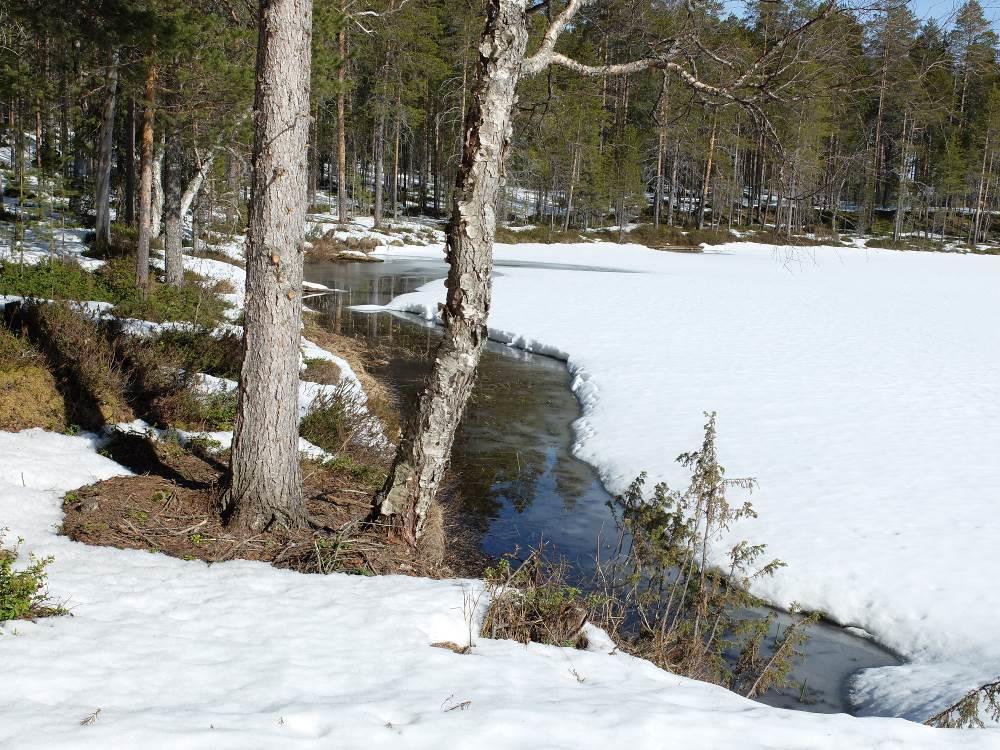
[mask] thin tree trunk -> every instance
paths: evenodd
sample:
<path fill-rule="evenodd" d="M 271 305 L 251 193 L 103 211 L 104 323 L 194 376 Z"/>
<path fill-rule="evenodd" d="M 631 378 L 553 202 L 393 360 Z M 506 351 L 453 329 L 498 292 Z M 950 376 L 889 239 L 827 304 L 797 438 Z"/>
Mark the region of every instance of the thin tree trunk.
<path fill-rule="evenodd" d="M 716 111 L 713 115 L 713 117 L 709 141 L 705 172 L 702 184 L 701 201 L 700 201 L 697 225 L 698 229 L 703 229 L 706 207 L 708 200 L 711 181 L 713 161 L 717 130 L 718 120 L 718 115 Z"/>
<path fill-rule="evenodd" d="M 987 162 L 990 149 L 989 136 L 988 131 L 986 137 L 984 144 L 984 150 L 976 200 L 976 204 L 969 236 L 969 245 L 975 247 L 978 241 L 979 235 L 979 230 L 983 213 L 985 189 L 987 182 Z"/>
<path fill-rule="evenodd" d="M 884 110 L 888 79 L 889 43 L 887 37 L 884 45 L 880 81 L 878 105 L 877 109 L 873 147 L 874 149 L 870 183 L 866 182 L 861 209 L 859 213 L 858 233 L 862 234 L 870 230 L 874 223 L 875 202 L 880 178 L 881 164 L 881 145 Z"/>
<path fill-rule="evenodd" d="M 381 226 L 383 220 L 384 172 L 385 128 L 385 114 L 384 109 L 378 115 L 375 137 L 374 160 L 374 186 L 373 225 L 376 229 Z"/>
<path fill-rule="evenodd" d="M 164 151 L 163 200 L 164 249 L 165 279 L 167 284 L 177 287 L 183 286 L 182 225 L 181 205 L 182 197 L 182 185 L 181 180 L 182 158 L 180 136 L 175 125 L 171 124 L 166 139 Z"/>
<path fill-rule="evenodd" d="M 399 162 L 401 121 L 402 115 L 400 96 L 397 93 L 396 108 L 396 116 L 394 126 L 394 140 L 393 161 L 392 180 L 390 197 L 392 205 L 392 216 L 394 220 L 398 219 L 398 196 Z"/>
<path fill-rule="evenodd" d="M 151 204 L 153 177 L 152 159 L 156 71 L 155 65 L 150 64 L 147 73 L 145 85 L 142 129 L 140 151 L 140 180 L 138 200 L 138 239 L 136 263 L 136 284 L 143 288 L 148 287 L 149 275 L 149 256 L 151 235 Z"/>
<path fill-rule="evenodd" d="M 670 187 L 668 202 L 667 222 L 669 226 L 674 226 L 675 207 L 677 191 L 677 177 L 679 157 L 679 144 L 675 142 L 674 154 L 672 160 L 671 170 Z"/>
<path fill-rule="evenodd" d="M 657 152 L 656 175 L 655 181 L 654 217 L 654 227 L 660 227 L 660 217 L 662 201 L 663 185 L 663 165 L 664 159 L 665 135 L 662 126 L 658 133 Z"/>
<path fill-rule="evenodd" d="M 111 224 L 110 211 L 110 190 L 116 95 L 118 82 L 118 67 L 117 52 L 114 52 L 107 76 L 104 100 L 102 105 L 97 168 L 95 179 L 95 240 L 98 247 L 105 248 L 109 246 L 111 238 L 110 229 Z"/>
<path fill-rule="evenodd" d="M 390 525 L 393 533 L 413 546 L 417 541 L 446 467 L 455 434 L 474 381 L 476 367 L 487 339 L 487 321 L 491 296 L 492 249 L 498 200 L 503 184 L 503 168 L 511 136 L 511 117 L 527 39 L 526 19 L 523 2 L 516 0 L 490 0 L 466 125 L 463 155 L 453 196 L 453 212 L 448 231 L 447 249 L 450 267 L 444 311 L 445 332 L 415 416 L 407 423 L 395 461 L 382 491 L 377 495 L 377 516 Z"/>
<path fill-rule="evenodd" d="M 165 132 L 161 127 L 159 149 L 155 151 L 152 162 L 151 212 L 150 216 L 151 238 L 158 238 L 162 231 L 162 220 L 164 208 L 163 173 L 163 164 L 165 152 Z"/>
<path fill-rule="evenodd" d="M 128 103 L 125 130 L 126 141 L 125 146 L 125 178 L 124 201 L 124 222 L 130 226 L 134 226 L 135 220 L 135 202 L 136 198 L 135 169 L 135 150 L 136 144 L 135 133 L 136 129 L 135 114 L 136 107 L 134 98 L 130 97 Z"/>
<path fill-rule="evenodd" d="M 580 148 L 578 144 L 574 146 L 573 159 L 571 169 L 569 189 L 568 188 L 566 211 L 563 226 L 563 231 L 568 232 L 572 213 L 574 193 L 576 182 L 579 176 L 580 163 L 581 157 Z"/>
<path fill-rule="evenodd" d="M 197 171 L 183 191 L 180 203 L 180 215 L 182 219 L 187 213 L 198 196 L 204 184 L 206 178 L 213 165 L 216 153 L 213 149 L 200 164 Z"/>
<path fill-rule="evenodd" d="M 222 503 L 229 524 L 247 533 L 258 533 L 276 525 L 295 529 L 306 525 L 307 513 L 301 487 L 298 445 L 298 404 L 304 232 L 307 192 L 312 0 L 271 0 L 261 6 L 256 76 L 253 170 L 246 257 L 247 291 L 244 331 L 244 359 L 241 371 L 229 481 Z"/>
<path fill-rule="evenodd" d="M 347 186 L 346 147 L 346 75 L 347 57 L 346 28 L 341 28 L 338 34 L 338 48 L 340 59 L 338 70 L 337 115 L 337 128 L 338 180 L 337 184 L 338 206 L 338 221 L 342 224 L 347 223 L 349 218 Z"/>
<path fill-rule="evenodd" d="M 908 151 L 910 134 L 907 129 L 908 125 L 912 132 L 912 122 L 908 118 L 908 114 L 904 113 L 902 137 L 902 145 L 900 158 L 899 184 L 897 193 L 896 208 L 894 214 L 893 241 L 898 242 L 901 236 L 905 205 L 908 199 L 907 181 L 908 177 Z"/>

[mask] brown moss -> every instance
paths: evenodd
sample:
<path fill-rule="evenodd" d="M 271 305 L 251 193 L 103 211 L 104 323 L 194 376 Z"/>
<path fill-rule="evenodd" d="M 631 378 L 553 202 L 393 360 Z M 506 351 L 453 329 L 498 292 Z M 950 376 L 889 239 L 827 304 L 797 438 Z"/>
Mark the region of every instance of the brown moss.
<path fill-rule="evenodd" d="M 30 339 L 44 354 L 66 405 L 68 420 L 83 427 L 98 428 L 110 423 L 130 421 L 135 417 L 126 401 L 126 379 L 110 345 L 95 321 L 79 309 L 65 303 L 8 305 L 9 319 L 13 327 L 26 331 Z"/>
<path fill-rule="evenodd" d="M 40 364 L 30 364 L 19 369 L 0 371 L 0 430 L 15 431 L 36 427 L 53 431 L 62 431 L 66 425 L 66 412 L 63 398 L 56 387 L 56 383 L 51 373 Z"/>

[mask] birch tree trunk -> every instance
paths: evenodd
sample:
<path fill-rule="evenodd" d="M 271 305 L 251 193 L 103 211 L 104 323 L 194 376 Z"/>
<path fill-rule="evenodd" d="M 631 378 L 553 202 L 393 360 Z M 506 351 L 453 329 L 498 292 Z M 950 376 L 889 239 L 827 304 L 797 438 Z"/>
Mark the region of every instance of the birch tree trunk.
<path fill-rule="evenodd" d="M 984 144 L 984 150 L 981 170 L 977 192 L 975 208 L 969 236 L 969 245 L 975 247 L 979 239 L 981 222 L 985 205 L 984 199 L 987 182 L 987 159 L 990 151 L 989 132 L 987 132 L 986 138 Z"/>
<path fill-rule="evenodd" d="M 495 233 L 497 204 L 503 183 L 504 166 L 511 135 L 511 116 L 528 36 L 523 0 L 490 0 L 466 124 L 463 154 L 453 197 L 453 211 L 447 234 L 448 273 L 446 303 L 443 310 L 445 333 L 415 416 L 407 423 L 395 461 L 378 498 L 377 516 L 390 526 L 392 534 L 412 545 L 416 543 L 448 462 L 454 436 L 473 385 L 476 368 L 487 338 L 487 320 L 491 298 L 492 247 Z"/>
<path fill-rule="evenodd" d="M 110 189 L 113 139 L 115 119 L 115 108 L 118 79 L 119 78 L 117 52 L 114 52 L 106 80 L 104 100 L 102 106 L 97 167 L 95 178 L 95 231 L 97 247 L 109 247 L 111 238 L 110 229 L 111 222 L 110 213 Z"/>
<path fill-rule="evenodd" d="M 164 155 L 163 198 L 164 249 L 165 279 L 167 284 L 178 287 L 183 285 L 182 234 L 181 202 L 182 198 L 181 168 L 182 170 L 180 135 L 172 124 L 165 142 Z"/>
<path fill-rule="evenodd" d="M 186 216 L 192 205 L 202 189 L 205 180 L 214 163 L 216 153 L 213 149 L 200 164 L 197 171 L 183 191 L 180 203 L 180 214 L 182 218 Z"/>
<path fill-rule="evenodd" d="M 152 238 L 158 238 L 162 231 L 162 222 L 164 202 L 163 187 L 163 164 L 165 149 L 165 138 L 161 130 L 159 149 L 154 154 L 152 162 L 152 180 L 150 225 Z"/>
<path fill-rule="evenodd" d="M 700 230 L 704 228 L 704 219 L 709 196 L 711 182 L 714 152 L 716 140 L 718 120 L 718 114 L 714 112 L 709 141 L 705 172 L 702 184 L 701 196 L 698 213 L 697 228 Z"/>
<path fill-rule="evenodd" d="M 254 533 L 276 526 L 296 528 L 306 525 L 307 515 L 301 487 L 298 444 L 298 403 L 304 234 L 307 194 L 312 0 L 271 0 L 261 3 L 257 60 L 252 184 L 246 252 L 246 300 L 244 331 L 244 351 L 228 487 L 223 498 L 223 509 L 229 524 L 245 532 Z"/>
<path fill-rule="evenodd" d="M 138 240 L 136 262 L 136 284 L 143 288 L 148 287 L 149 277 L 149 261 L 150 241 L 152 236 L 151 225 L 151 205 L 153 174 L 152 161 L 155 87 L 156 75 L 156 67 L 150 63 L 147 73 L 145 84 L 142 129 L 140 145 L 140 179 L 138 201 Z"/>

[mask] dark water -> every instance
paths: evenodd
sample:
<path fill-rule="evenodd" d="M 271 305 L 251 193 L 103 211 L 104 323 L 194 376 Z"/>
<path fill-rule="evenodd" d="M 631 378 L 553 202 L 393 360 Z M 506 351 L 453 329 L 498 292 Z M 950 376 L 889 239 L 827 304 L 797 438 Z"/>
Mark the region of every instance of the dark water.
<path fill-rule="evenodd" d="M 453 449 L 452 466 L 459 481 L 465 509 L 482 525 L 482 548 L 493 556 L 538 545 L 540 539 L 573 564 L 585 569 L 592 566 L 599 544 L 607 550 L 617 540 L 617 532 L 607 504 L 610 498 L 592 467 L 572 457 L 573 423 L 581 411 L 570 389 L 570 376 L 561 361 L 490 342 L 481 362 L 477 383 Z M 369 369 L 396 388 L 403 404 L 411 404 L 422 382 L 440 331 L 413 316 L 384 313 L 361 313 L 350 309 L 351 305 L 381 304 L 446 274 L 445 263 L 421 259 L 391 258 L 380 264 L 311 264 L 306 267 L 306 279 L 343 291 L 306 300 L 310 307 L 322 311 L 327 326 L 367 342 L 378 353 L 380 362 Z M 768 692 L 761 701 L 774 706 L 822 712 L 850 712 L 846 691 L 849 678 L 858 669 L 899 664 L 898 659 L 875 644 L 827 623 L 812 628 L 804 659 L 794 672 L 796 687 Z M 786 627 L 791 617 L 778 612 L 775 627 Z M 502 274 L 504 266 L 498 263 L 496 272 Z"/>

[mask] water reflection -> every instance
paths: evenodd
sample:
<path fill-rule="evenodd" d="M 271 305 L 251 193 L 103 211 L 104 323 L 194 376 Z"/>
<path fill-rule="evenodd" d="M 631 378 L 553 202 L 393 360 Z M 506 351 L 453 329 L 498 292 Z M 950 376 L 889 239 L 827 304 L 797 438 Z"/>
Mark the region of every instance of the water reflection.
<path fill-rule="evenodd" d="M 617 536 L 607 505 L 609 497 L 592 468 L 572 456 L 572 423 L 579 415 L 579 406 L 570 390 L 570 379 L 563 362 L 491 342 L 484 354 L 471 400 L 458 432 L 452 454 L 452 466 L 459 481 L 465 511 L 479 519 L 483 529 L 482 549 L 493 556 L 539 544 L 540 539 L 584 572 L 591 570 L 599 546 L 609 551 Z M 358 313 L 351 305 L 384 304 L 396 296 L 446 275 L 445 263 L 418 259 L 391 258 L 384 264 L 312 264 L 306 268 L 307 279 L 344 291 L 310 299 L 309 306 L 322 312 L 324 324 L 342 334 L 365 340 L 375 355 L 372 373 L 396 388 L 404 408 L 411 407 L 429 367 L 430 360 L 440 334 L 437 328 L 410 315 Z M 899 664 L 899 660 L 873 643 L 852 636 L 839 627 L 823 625 L 813 629 L 804 660 L 794 671 L 794 679 L 805 687 L 770 691 L 761 701 L 776 706 L 824 712 L 849 711 L 846 690 L 849 676 L 861 668 Z M 790 618 L 780 612 L 774 628 L 785 628 Z"/>
<path fill-rule="evenodd" d="M 570 378 L 562 362 L 491 342 L 484 354 L 473 394 L 456 438 L 452 459 L 466 510 L 484 521 L 483 550 L 495 555 L 539 542 L 539 530 L 558 529 L 558 534 L 546 534 L 545 539 L 571 560 L 585 564 L 593 555 L 593 522 L 606 520 L 605 502 L 609 499 L 593 468 L 571 456 L 572 423 L 580 410 L 569 388 Z M 308 267 L 308 279 L 345 291 L 309 299 L 309 305 L 322 313 L 324 324 L 339 333 L 365 340 L 376 355 L 372 373 L 395 386 L 404 409 L 412 408 L 440 334 L 439 329 L 412 316 L 361 313 L 351 310 L 351 305 L 380 304 L 442 276 L 444 264 L 393 260 L 383 264 L 316 264 Z M 581 509 L 594 509 L 593 518 Z"/>

